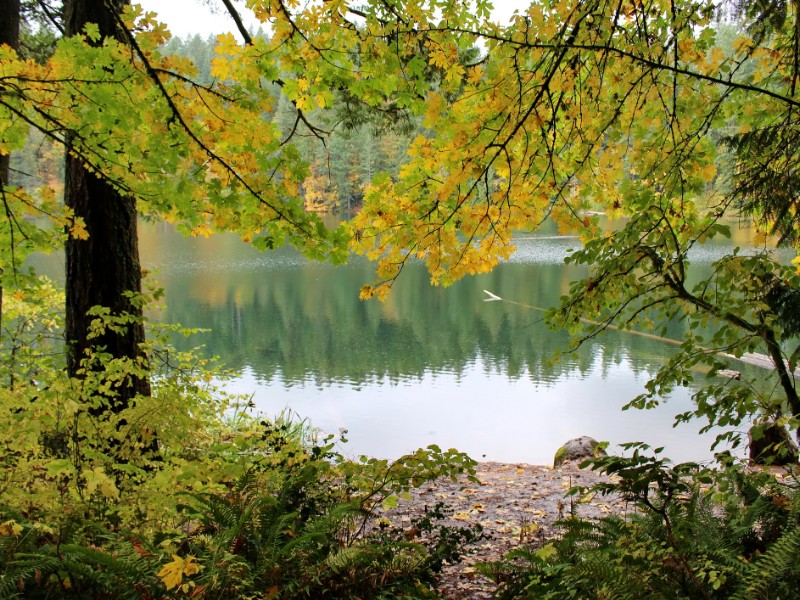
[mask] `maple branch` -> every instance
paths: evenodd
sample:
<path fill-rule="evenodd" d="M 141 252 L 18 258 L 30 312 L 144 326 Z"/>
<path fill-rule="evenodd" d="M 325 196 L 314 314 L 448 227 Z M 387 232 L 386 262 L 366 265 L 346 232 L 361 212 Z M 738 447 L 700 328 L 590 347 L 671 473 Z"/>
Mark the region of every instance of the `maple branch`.
<path fill-rule="evenodd" d="M 792 107 L 800 108 L 800 98 L 794 98 L 759 86 L 735 81 L 697 72 L 685 67 L 657 61 L 614 46 L 609 43 L 605 44 L 559 43 L 549 43 L 522 41 L 496 34 L 457 27 L 431 27 L 424 30 L 406 30 L 398 33 L 410 35 L 418 35 L 423 32 L 432 33 L 459 33 L 527 49 L 563 51 L 568 50 L 583 50 L 602 53 L 610 53 L 654 69 L 676 74 L 738 90 L 752 92 L 778 100 Z M 382 38 L 387 36 L 375 36 Z"/>
<path fill-rule="evenodd" d="M 369 19 L 369 15 L 361 10 L 357 8 L 351 6 L 347 6 L 347 12 L 357 16 L 365 20 L 365 21 Z M 388 24 L 388 20 L 375 16 L 375 20 L 383 26 L 385 26 Z M 349 21 L 346 22 L 350 23 Z"/>
<path fill-rule="evenodd" d="M 515 124 L 504 140 L 498 143 L 491 142 L 486 148 L 496 148 L 494 154 L 483 168 L 483 173 L 487 173 L 490 168 L 511 142 L 519 131 L 538 107 L 545 95 L 550 93 L 550 85 L 559 67 L 566 56 L 568 45 L 565 45 L 552 59 L 544 80 L 539 86 L 537 94 L 525 112 L 517 119 Z M 574 41 L 580 29 L 581 24 L 588 15 L 582 15 L 572 28 L 568 39 Z M 469 197 L 477 187 L 480 174 L 464 196 Z M 560 35 L 566 34 L 569 25 L 565 22 Z M 520 99 L 523 93 L 520 92 Z"/>
<path fill-rule="evenodd" d="M 10 241 L 11 259 L 12 268 L 16 279 L 17 269 L 16 246 L 14 230 L 15 225 L 25 237 L 14 214 L 9 205 L 6 194 L 6 182 L 0 179 L 0 195 L 2 195 L 2 200 L 4 208 L 5 217 L 8 222 Z M 4 273 L 0 267 L 0 274 Z"/>
<path fill-rule="evenodd" d="M 59 32 L 63 36 L 65 35 L 65 31 L 63 27 L 61 19 L 59 19 L 57 15 L 53 13 L 51 8 L 45 1 L 41 0 L 37 0 L 36 4 L 42 11 L 45 16 L 50 22 Z"/>
<path fill-rule="evenodd" d="M 254 46 L 254 40 L 245 27 L 243 22 L 239 13 L 230 0 L 222 0 L 229 14 L 234 21 L 243 39 L 246 46 Z M 291 98 L 289 100 L 297 112 L 297 118 L 304 123 L 311 133 L 326 147 L 326 140 L 324 136 L 330 133 L 310 123 L 302 110 L 297 106 L 297 102 Z M 319 50 L 312 45 L 292 21 L 287 9 L 281 2 L 280 6 L 287 20 L 295 31 L 300 33 L 301 37 L 321 54 Z M 285 86 L 285 82 L 280 78 L 272 78 L 271 83 L 275 84 L 282 88 Z M 297 119 L 292 131 L 292 133 L 280 144 L 283 145 L 289 141 L 293 136 L 297 128 Z"/>
<path fill-rule="evenodd" d="M 158 67 L 153 67 L 154 72 L 162 74 L 187 84 L 196 90 L 202 90 L 222 100 L 229 101 L 233 101 L 233 98 L 222 93 L 211 86 L 198 83 L 189 77 L 183 75 L 174 71 Z"/>
<path fill-rule="evenodd" d="M 398 13 L 394 7 L 388 2 L 385 0 L 380 0 L 381 4 L 387 9 L 389 13 L 395 17 L 397 21 L 401 22 L 404 25 L 408 25 L 408 20 L 404 19 L 402 15 Z"/>
<path fill-rule="evenodd" d="M 795 99 L 765 88 L 738 82 L 728 79 L 724 79 L 704 74 L 681 67 L 658 62 L 612 46 L 608 47 L 604 46 L 576 44 L 569 47 L 573 49 L 595 51 L 607 50 L 617 55 L 634 61 L 657 70 L 661 70 L 716 84 L 733 89 L 752 92 L 779 100 L 793 107 L 800 107 L 800 99 Z M 541 49 L 560 48 L 560 46 L 552 46 L 541 44 L 528 44 L 529 47 Z"/>
<path fill-rule="evenodd" d="M 663 278 L 667 285 L 674 290 L 679 299 L 687 302 L 746 332 L 750 333 L 760 338 L 764 343 L 776 370 L 789 407 L 794 415 L 800 415 L 800 398 L 794 383 L 794 379 L 788 368 L 779 342 L 776 337 L 774 329 L 765 323 L 751 323 L 741 316 L 729 311 L 723 311 L 713 304 L 704 299 L 693 294 L 685 288 L 685 281 L 671 277 L 668 273 L 664 273 Z M 649 258 L 654 268 L 659 272 L 664 260 L 656 254 L 654 249 L 644 246 L 638 249 Z M 797 436 L 800 437 L 800 429 Z"/>
<path fill-rule="evenodd" d="M 222 167 L 234 180 L 239 182 L 252 196 L 275 213 L 276 217 L 290 224 L 305 235 L 312 238 L 314 233 L 304 228 L 303 223 L 294 220 L 278 206 L 268 201 L 228 162 L 200 139 L 186 121 L 183 115 L 166 89 L 160 78 L 136 40 L 134 35 L 127 28 L 118 13 L 114 11 L 114 17 L 118 25 L 124 33 L 131 47 L 142 62 L 147 75 L 152 80 L 170 111 L 174 120 L 193 142 L 211 159 Z"/>
<path fill-rule="evenodd" d="M 239 13 L 233 5 L 230 0 L 222 0 L 229 14 L 233 20 L 240 34 L 243 38 L 246 45 L 251 46 L 253 45 L 253 41 L 241 18 Z"/>
<path fill-rule="evenodd" d="M 115 163 L 88 144 L 84 136 L 41 108 L 36 102 L 32 103 L 31 110 L 43 120 L 38 121 L 21 110 L 16 106 L 3 101 L 0 93 L 0 105 L 6 108 L 9 112 L 41 133 L 47 138 L 64 147 L 74 156 L 78 158 L 87 165 L 91 165 L 97 173 L 102 173 L 100 167 L 104 164 L 114 164 L 119 167 L 124 166 L 120 163 Z M 122 181 L 105 174 L 104 178 L 117 189 L 127 194 L 134 195 L 133 190 Z M 67 144 L 67 136 L 72 136 L 71 144 Z M 19 89 L 19 98 L 26 99 Z"/>

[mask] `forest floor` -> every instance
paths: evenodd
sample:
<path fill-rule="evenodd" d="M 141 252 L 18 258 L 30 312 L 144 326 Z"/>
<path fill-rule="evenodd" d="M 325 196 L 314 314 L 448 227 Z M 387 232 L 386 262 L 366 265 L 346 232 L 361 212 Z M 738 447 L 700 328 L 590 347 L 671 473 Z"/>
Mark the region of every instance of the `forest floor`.
<path fill-rule="evenodd" d="M 453 527 L 467 527 L 478 523 L 483 529 L 483 537 L 468 547 L 466 555 L 458 562 L 444 566 L 436 588 L 447 600 L 482 600 L 491 598 L 496 584 L 475 571 L 475 564 L 499 559 L 510 550 L 524 544 L 543 544 L 557 535 L 553 522 L 572 513 L 582 517 L 599 517 L 612 512 L 622 513 L 628 509 L 623 501 L 597 496 L 571 499 L 565 495 L 571 486 L 588 486 L 603 479 L 597 473 L 579 468 L 572 462 L 557 468 L 519 464 L 479 463 L 476 474 L 479 484 L 463 478 L 456 482 L 441 480 L 426 484 L 414 491 L 410 502 L 401 500 L 397 507 L 383 513 L 393 524 L 408 527 L 430 507 L 442 502 L 447 515 L 442 524 Z"/>

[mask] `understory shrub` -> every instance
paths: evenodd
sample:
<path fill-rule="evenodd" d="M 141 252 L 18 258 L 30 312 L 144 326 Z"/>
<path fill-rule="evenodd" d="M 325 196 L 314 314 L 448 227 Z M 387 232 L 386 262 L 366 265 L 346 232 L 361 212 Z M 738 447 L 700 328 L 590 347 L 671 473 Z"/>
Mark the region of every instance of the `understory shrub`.
<path fill-rule="evenodd" d="M 269 420 L 248 414 L 249 399 L 227 396 L 218 385 L 226 376 L 192 353 L 178 352 L 165 344 L 165 335 L 152 326 L 145 361 L 114 360 L 100 351 L 86 353 L 82 378 L 68 379 L 63 370 L 63 342 L 58 340 L 59 323 L 47 320 L 46 306 L 7 312 L 4 327 L 19 334 L 0 350 L 0 378 L 5 386 L 0 405 L 7 426 L 0 432 L 0 598 L 62 599 L 251 598 L 432 598 L 431 578 L 444 560 L 454 560 L 474 532 L 432 526 L 440 515 L 430 512 L 417 527 L 432 533 L 424 538 L 408 539 L 403 529 L 375 527 L 374 507 L 398 503 L 414 487 L 435 478 L 474 474 L 475 462 L 462 453 L 430 446 L 392 461 L 363 457 L 351 460 L 336 449 L 344 441 L 318 434 L 302 422 L 281 417 Z M 115 385 L 129 377 L 149 377 L 153 391 L 151 397 L 138 397 L 123 407 L 114 404 Z M 98 313 L 92 331 L 128 326 L 133 317 Z"/>
<path fill-rule="evenodd" d="M 617 494 L 631 503 L 626 515 L 613 515 L 599 519 L 567 518 L 558 523 L 560 537 L 545 545 L 519 547 L 499 561 L 482 565 L 480 569 L 498 583 L 497 597 L 503 599 L 531 598 L 542 599 L 703 599 L 774 600 L 800 597 L 800 563 L 795 559 L 800 548 L 800 494 L 794 472 L 780 478 L 768 471 L 751 471 L 727 459 L 720 468 L 712 470 L 693 463 L 672 465 L 657 452 L 650 455 L 646 446 L 637 443 L 632 457 L 600 457 L 583 463 L 613 477 L 611 482 L 573 492 Z"/>
<path fill-rule="evenodd" d="M 464 544 L 477 538 L 476 531 L 434 526 L 444 516 L 438 506 L 428 511 L 421 519 L 402 528 L 375 526 L 374 507 L 393 503 L 415 485 L 440 476 L 453 476 L 472 470 L 472 461 L 463 454 L 431 447 L 392 462 L 373 459 L 350 461 L 334 451 L 331 439 L 307 447 L 302 439 L 284 435 L 293 425 L 263 421 L 261 435 L 240 448 L 247 455 L 238 478 L 220 481 L 223 491 L 181 491 L 160 512 L 150 509 L 151 524 L 122 521 L 116 503 L 125 501 L 128 490 L 121 483 L 114 498 L 94 498 L 95 506 L 84 505 L 82 514 L 73 511 L 68 518 L 47 520 L 48 511 L 20 512 L 4 502 L 0 506 L 0 598 L 280 598 L 435 598 L 430 584 L 443 562 L 458 559 Z M 409 539 L 408 532 L 426 531 L 432 535 Z"/>

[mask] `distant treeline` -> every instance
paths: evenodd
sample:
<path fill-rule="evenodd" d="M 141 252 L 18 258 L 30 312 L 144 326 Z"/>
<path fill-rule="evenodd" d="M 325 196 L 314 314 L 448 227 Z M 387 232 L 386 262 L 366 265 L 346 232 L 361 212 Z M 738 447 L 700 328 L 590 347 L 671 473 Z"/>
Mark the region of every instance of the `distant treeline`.
<path fill-rule="evenodd" d="M 377 173 L 396 174 L 399 167 L 405 160 L 409 140 L 418 133 L 414 125 L 404 122 L 393 127 L 388 122 L 379 126 L 374 123 L 360 122 L 357 114 L 344 105 L 347 101 L 341 98 L 342 108 L 334 113 L 340 116 L 325 123 L 326 130 L 332 132 L 324 145 L 302 122 L 296 123 L 297 111 L 275 85 L 275 110 L 264 117 L 272 120 L 286 138 L 297 127 L 291 142 L 309 164 L 309 171 L 303 185 L 302 193 L 308 210 L 323 212 L 334 210 L 352 210 L 360 206 L 365 188 Z M 213 35 L 205 39 L 196 35 L 185 39 L 174 37 L 164 47 L 164 53 L 190 59 L 197 67 L 197 81 L 202 84 L 211 83 L 210 67 L 217 41 Z M 320 122 L 316 114 L 310 113 L 316 123 Z M 260 30 L 256 35 L 265 35 Z"/>
<path fill-rule="evenodd" d="M 379 127 L 373 123 L 359 123 L 352 111 L 347 111 L 347 118 L 325 123 L 326 130 L 333 132 L 324 144 L 302 123 L 295 124 L 297 112 L 285 96 L 280 95 L 276 86 L 274 112 L 263 117 L 273 121 L 286 138 L 296 128 L 291 143 L 308 162 L 309 168 L 301 190 L 308 210 L 321 212 L 334 211 L 352 211 L 360 206 L 365 188 L 377 173 L 395 174 L 405 159 L 409 139 L 417 133 L 414 126 L 407 123 L 393 127 Z M 45 185 L 55 189 L 59 195 L 63 184 L 63 152 L 38 132 L 31 134 L 30 142 L 23 151 L 15 152 L 12 158 L 12 183 L 31 189 Z M 164 53 L 190 59 L 197 66 L 196 83 L 211 84 L 211 63 L 217 42 L 213 35 L 206 38 L 195 35 L 185 39 L 174 37 L 163 48 Z M 344 106 L 340 114 L 345 114 Z"/>
<path fill-rule="evenodd" d="M 426 132 L 421 123 L 402 119 L 392 122 L 391 118 L 377 122 L 350 106 L 346 96 L 336 97 L 341 107 L 325 117 L 306 111 L 315 124 L 322 123 L 329 133 L 324 142 L 297 119 L 297 112 L 285 95 L 280 94 L 277 85 L 265 81 L 265 86 L 274 86 L 274 111 L 263 115 L 278 127 L 283 135 L 308 163 L 308 171 L 300 191 L 307 210 L 319 212 L 340 211 L 354 212 L 361 204 L 365 190 L 378 172 L 394 176 L 406 159 L 406 151 L 412 138 Z M 30 143 L 23 151 L 14 153 L 12 160 L 12 183 L 32 187 L 47 185 L 59 192 L 62 180 L 63 156 L 39 133 L 31 135 Z M 165 54 L 190 59 L 197 68 L 195 81 L 202 85 L 212 83 L 211 66 L 217 44 L 217 37 L 196 35 L 186 38 L 174 37 L 162 48 Z M 732 28 L 720 23 L 717 44 L 728 54 L 736 31 Z M 719 188 L 727 179 L 727 173 L 721 172 L 714 185 Z M 721 139 L 736 125 L 732 123 L 727 127 L 715 133 Z M 743 71 L 751 68 L 749 64 L 743 64 Z M 266 35 L 261 30 L 254 35 Z"/>

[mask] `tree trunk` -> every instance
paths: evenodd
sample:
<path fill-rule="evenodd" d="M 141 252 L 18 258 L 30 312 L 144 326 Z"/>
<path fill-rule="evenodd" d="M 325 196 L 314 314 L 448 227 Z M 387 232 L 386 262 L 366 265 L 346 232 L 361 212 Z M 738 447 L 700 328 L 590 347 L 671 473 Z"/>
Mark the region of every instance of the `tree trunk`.
<path fill-rule="evenodd" d="M 7 45 L 14 49 L 18 49 L 19 43 L 20 21 L 20 0 L 0 0 L 0 45 Z M 0 190 L 4 190 L 9 183 L 10 163 L 10 155 L 6 154 L 0 154 Z M 2 343 L 3 286 L 2 281 L 3 270 L 0 266 L 0 343 Z"/>
<path fill-rule="evenodd" d="M 87 332 L 92 319 L 86 312 L 94 306 L 108 307 L 114 316 L 124 312 L 141 317 L 141 309 L 131 304 L 125 292 L 141 292 L 141 272 L 139 260 L 135 199 L 123 196 L 109 184 L 88 171 L 80 160 L 69 153 L 69 140 L 65 167 L 65 203 L 85 224 L 89 237 L 83 240 L 69 236 L 66 243 L 66 335 L 68 342 L 67 371 L 72 376 L 76 375 L 86 351 L 91 347 L 103 347 L 114 358 L 136 358 L 142 355 L 140 344 L 145 340 L 142 322 L 129 325 L 122 333 L 109 331 L 99 339 L 87 340 Z M 118 0 L 68 0 L 64 3 L 66 35 L 79 34 L 88 22 L 97 24 L 102 37 L 120 37 L 114 12 L 126 2 Z M 136 394 L 150 395 L 149 379 L 133 377 L 117 386 L 110 408 L 115 411 L 123 409 Z"/>

